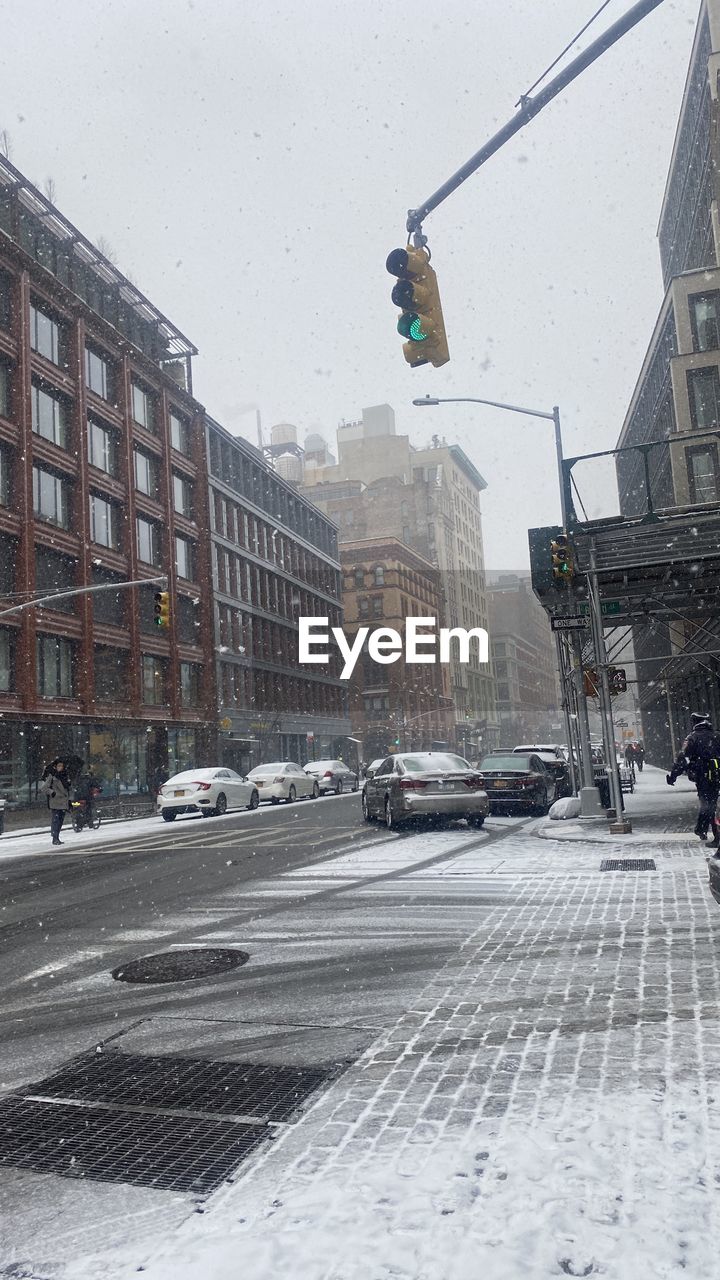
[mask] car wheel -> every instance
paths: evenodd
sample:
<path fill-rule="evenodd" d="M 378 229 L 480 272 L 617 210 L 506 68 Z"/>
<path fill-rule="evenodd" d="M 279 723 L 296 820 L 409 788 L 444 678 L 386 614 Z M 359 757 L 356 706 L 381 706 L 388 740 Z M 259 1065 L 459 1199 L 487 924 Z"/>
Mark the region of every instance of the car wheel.
<path fill-rule="evenodd" d="M 227 800 L 224 793 L 220 793 L 217 798 L 216 804 L 214 810 L 215 816 L 221 816 L 225 814 L 227 810 Z"/>
<path fill-rule="evenodd" d="M 388 830 L 396 830 L 399 825 L 393 814 L 390 798 L 386 796 L 384 807 L 384 817 L 385 825 Z"/>
<path fill-rule="evenodd" d="M 363 792 L 361 804 L 362 806 L 362 815 L 365 822 L 370 823 L 374 821 L 373 817 L 370 813 L 368 805 L 367 797 L 365 792 Z"/>
<path fill-rule="evenodd" d="M 483 827 L 485 819 L 485 815 L 473 815 L 468 818 L 468 825 L 478 829 Z"/>
<path fill-rule="evenodd" d="M 271 798 L 271 804 L 275 806 L 279 804 L 279 798 L 274 796 L 272 797 Z"/>
<path fill-rule="evenodd" d="M 253 790 L 251 794 L 250 800 L 248 806 L 247 806 L 249 810 L 254 810 L 258 808 L 259 804 L 259 794 L 257 790 Z"/>
<path fill-rule="evenodd" d="M 340 779 L 335 789 L 335 794 L 339 796 L 343 794 L 344 786 L 343 781 L 344 780 Z"/>
<path fill-rule="evenodd" d="M 313 785 L 312 796 L 313 800 L 320 798 L 320 790 L 319 785 L 316 781 Z"/>
<path fill-rule="evenodd" d="M 543 816 L 547 815 L 549 808 L 546 792 L 541 795 L 538 795 L 534 808 L 535 812 L 538 816 Z"/>
<path fill-rule="evenodd" d="M 294 803 L 296 799 L 296 790 L 294 785 L 291 785 L 289 789 L 287 801 L 289 803 Z"/>
<path fill-rule="evenodd" d="M 174 821 L 177 815 L 174 811 L 162 810 L 162 816 L 165 822 L 169 822 Z"/>

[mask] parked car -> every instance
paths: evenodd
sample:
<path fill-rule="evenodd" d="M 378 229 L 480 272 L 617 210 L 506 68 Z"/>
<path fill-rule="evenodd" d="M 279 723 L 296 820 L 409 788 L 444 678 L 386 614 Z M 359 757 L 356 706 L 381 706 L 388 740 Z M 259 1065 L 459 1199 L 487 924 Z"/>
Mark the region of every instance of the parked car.
<path fill-rule="evenodd" d="M 158 812 L 166 822 L 173 821 L 179 813 L 198 813 L 205 817 L 212 815 L 220 815 L 233 808 L 256 809 L 259 802 L 259 791 L 252 781 L 225 767 L 188 770 L 175 775 L 160 786 L 157 798 Z"/>
<path fill-rule="evenodd" d="M 365 767 L 362 785 L 362 790 L 364 791 L 368 779 L 373 777 L 382 764 L 383 762 L 383 758 L 377 758 Z"/>
<path fill-rule="evenodd" d="M 535 753 L 539 753 L 551 755 L 560 760 L 567 760 L 566 748 L 559 744 L 549 744 L 531 743 L 513 747 L 513 753 L 517 752 L 522 754 Z"/>
<path fill-rule="evenodd" d="M 249 773 L 248 778 L 257 787 L 260 799 L 276 805 L 282 800 L 292 804 L 298 798 L 317 798 L 320 794 L 320 788 L 316 779 L 310 778 L 296 762 L 271 762 L 258 765 Z"/>
<path fill-rule="evenodd" d="M 554 779 L 555 785 L 553 801 L 572 794 L 572 783 L 569 765 L 564 757 L 560 757 L 549 751 L 538 749 L 535 753 Z"/>
<path fill-rule="evenodd" d="M 490 802 L 490 812 L 495 813 L 503 809 L 520 809 L 541 814 L 546 813 L 554 798 L 555 781 L 536 752 L 524 754 L 514 750 L 509 753 L 494 753 L 486 755 L 479 763 L 478 770 Z"/>
<path fill-rule="evenodd" d="M 317 780 L 321 793 L 325 794 L 332 793 L 339 795 L 346 791 L 358 791 L 358 774 L 352 770 L 340 760 L 320 760 L 307 763 L 304 771 L 311 777 Z"/>
<path fill-rule="evenodd" d="M 416 816 L 467 819 L 472 825 L 481 827 L 489 811 L 488 797 L 477 774 L 464 758 L 448 752 L 422 752 L 418 753 L 401 753 L 385 758 L 373 776 L 367 778 L 362 795 L 362 810 L 365 821 L 382 820 L 390 830 Z"/>

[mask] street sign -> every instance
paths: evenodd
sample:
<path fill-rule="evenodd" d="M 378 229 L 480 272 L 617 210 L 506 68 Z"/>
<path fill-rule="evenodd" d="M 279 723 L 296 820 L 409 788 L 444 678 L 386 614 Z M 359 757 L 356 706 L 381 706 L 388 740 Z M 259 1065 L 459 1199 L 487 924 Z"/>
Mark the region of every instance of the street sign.
<path fill-rule="evenodd" d="M 601 614 L 604 616 L 610 616 L 619 614 L 622 610 L 621 600 L 605 600 L 601 602 Z M 584 616 L 589 616 L 589 604 L 586 602 L 579 603 L 580 614 Z"/>
<path fill-rule="evenodd" d="M 222 718 L 219 722 L 219 726 L 222 731 L 228 731 L 232 729 L 232 725 L 233 723 L 231 718 L 226 716 Z"/>
<path fill-rule="evenodd" d="M 575 616 L 555 617 L 551 616 L 551 630 L 556 631 L 586 630 L 589 626 L 589 617 Z"/>

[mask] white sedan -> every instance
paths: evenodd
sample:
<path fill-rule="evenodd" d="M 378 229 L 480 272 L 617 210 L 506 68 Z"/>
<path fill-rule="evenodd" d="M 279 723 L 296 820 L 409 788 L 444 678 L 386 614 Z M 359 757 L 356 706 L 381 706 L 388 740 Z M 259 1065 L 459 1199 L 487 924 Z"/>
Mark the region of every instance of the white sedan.
<path fill-rule="evenodd" d="M 259 793 L 255 784 L 229 768 L 217 767 L 188 770 L 175 775 L 160 787 L 157 799 L 158 812 L 166 822 L 173 821 L 179 813 L 199 813 L 204 817 L 223 814 L 232 808 L 257 809 L 259 802 Z"/>
<path fill-rule="evenodd" d="M 291 804 L 298 798 L 317 798 L 321 792 L 317 780 L 310 777 L 294 762 L 270 762 L 258 766 L 249 773 L 248 778 L 257 788 L 261 799 L 277 805 L 282 799 Z"/>

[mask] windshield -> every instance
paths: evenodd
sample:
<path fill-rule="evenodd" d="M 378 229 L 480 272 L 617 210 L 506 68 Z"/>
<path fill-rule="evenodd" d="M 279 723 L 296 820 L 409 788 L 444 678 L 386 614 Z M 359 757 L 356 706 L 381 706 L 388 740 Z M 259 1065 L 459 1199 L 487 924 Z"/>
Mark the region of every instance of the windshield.
<path fill-rule="evenodd" d="M 515 754 L 487 756 L 480 762 L 480 771 L 499 771 L 526 772 L 530 770 L 530 764 L 529 757 Z"/>
<path fill-rule="evenodd" d="M 287 770 L 288 765 L 284 763 L 271 763 L 263 764 L 255 767 L 248 776 L 260 776 L 267 773 L 279 773 Z"/>
<path fill-rule="evenodd" d="M 459 756 L 440 753 L 429 753 L 410 756 L 405 756 L 401 758 L 404 768 L 409 772 L 428 772 L 436 770 L 442 772 L 465 771 L 470 769 L 468 762 Z"/>

